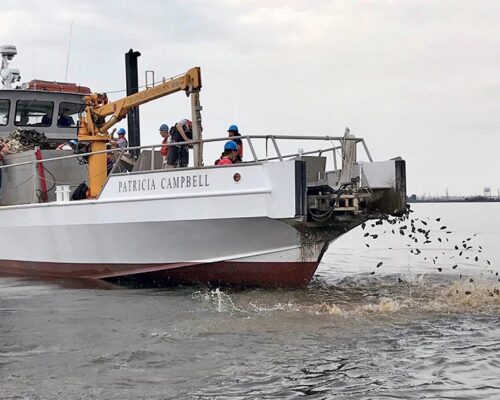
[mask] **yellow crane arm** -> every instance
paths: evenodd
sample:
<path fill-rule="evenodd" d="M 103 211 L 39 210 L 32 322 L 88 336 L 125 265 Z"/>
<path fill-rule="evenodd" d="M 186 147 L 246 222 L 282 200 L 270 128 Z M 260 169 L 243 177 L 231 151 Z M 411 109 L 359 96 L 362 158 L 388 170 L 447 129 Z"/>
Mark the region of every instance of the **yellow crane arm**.
<path fill-rule="evenodd" d="M 80 125 L 78 131 L 78 141 L 90 143 L 91 153 L 98 153 L 89 155 L 88 164 L 89 197 L 94 198 L 98 196 L 106 180 L 106 155 L 104 151 L 109 140 L 108 129 L 124 118 L 129 110 L 140 105 L 167 95 L 183 90 L 188 94 L 192 93 L 198 95 L 201 85 L 201 72 L 199 67 L 194 67 L 181 75 L 164 81 L 160 84 L 110 103 L 105 94 L 94 93 L 85 97 L 85 111 L 80 117 Z M 106 121 L 108 116 L 112 117 Z"/>
<path fill-rule="evenodd" d="M 85 136 L 101 134 L 107 134 L 108 129 L 121 120 L 126 117 L 129 110 L 140 105 L 182 90 L 189 92 L 201 89 L 201 73 L 199 67 L 193 67 L 185 73 L 176 77 L 166 80 L 161 84 L 112 102 L 108 102 L 106 95 L 98 94 L 93 94 L 85 97 L 85 102 L 86 106 L 85 111 L 85 115 L 80 124 L 79 136 Z M 104 119 L 109 116 L 113 116 L 107 121 Z"/>

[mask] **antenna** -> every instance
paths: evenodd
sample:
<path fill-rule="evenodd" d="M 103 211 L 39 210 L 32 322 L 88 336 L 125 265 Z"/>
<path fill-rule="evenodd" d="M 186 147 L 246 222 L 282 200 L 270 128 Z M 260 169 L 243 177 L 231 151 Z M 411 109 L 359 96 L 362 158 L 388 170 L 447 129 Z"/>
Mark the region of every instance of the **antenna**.
<path fill-rule="evenodd" d="M 35 54 L 33 51 L 32 55 L 33 71 L 33 75 L 36 79 L 36 63 Z"/>
<path fill-rule="evenodd" d="M 65 82 L 67 81 L 68 77 L 69 64 L 70 54 L 71 44 L 72 36 L 73 20 L 71 20 L 70 30 L 68 48 L 67 55 L 67 59 L 65 75 Z"/>

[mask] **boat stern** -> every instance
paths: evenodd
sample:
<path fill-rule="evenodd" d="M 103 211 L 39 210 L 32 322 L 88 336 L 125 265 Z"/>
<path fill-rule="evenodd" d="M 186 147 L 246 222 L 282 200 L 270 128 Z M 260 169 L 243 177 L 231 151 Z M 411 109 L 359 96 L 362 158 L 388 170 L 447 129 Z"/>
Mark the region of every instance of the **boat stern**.
<path fill-rule="evenodd" d="M 341 236 L 369 219 L 378 219 L 390 216 L 400 217 L 405 215 L 408 211 L 406 200 L 406 170 L 405 161 L 400 158 L 380 162 L 360 163 L 351 166 L 347 182 L 342 170 L 336 171 L 326 171 L 324 157 L 303 157 L 295 161 L 295 196 L 296 214 L 295 218 L 284 220 L 300 233 L 301 261 L 321 261 L 323 255 L 331 243 Z"/>

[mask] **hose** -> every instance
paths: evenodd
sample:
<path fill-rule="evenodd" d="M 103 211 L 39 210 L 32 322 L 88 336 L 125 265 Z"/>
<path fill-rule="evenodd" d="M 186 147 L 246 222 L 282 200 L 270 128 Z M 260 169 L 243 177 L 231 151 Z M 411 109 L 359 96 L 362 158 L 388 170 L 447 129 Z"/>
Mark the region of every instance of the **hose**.
<path fill-rule="evenodd" d="M 308 210 L 311 217 L 315 222 L 325 222 L 331 219 L 331 217 L 334 211 L 334 206 L 332 206 L 327 210 L 318 214 L 311 209 Z"/>

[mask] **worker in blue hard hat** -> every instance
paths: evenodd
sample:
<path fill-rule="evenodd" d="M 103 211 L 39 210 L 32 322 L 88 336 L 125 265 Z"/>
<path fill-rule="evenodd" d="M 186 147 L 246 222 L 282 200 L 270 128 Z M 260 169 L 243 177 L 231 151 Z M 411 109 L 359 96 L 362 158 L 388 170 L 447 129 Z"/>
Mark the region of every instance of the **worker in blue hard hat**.
<path fill-rule="evenodd" d="M 233 140 L 226 142 L 224 146 L 224 150 L 221 156 L 217 161 L 216 159 L 215 165 L 229 165 L 234 163 L 237 161 L 235 161 L 238 156 L 238 149 L 237 145 Z"/>
<path fill-rule="evenodd" d="M 57 149 L 55 150 L 75 150 L 77 147 L 77 141 L 73 139 L 74 140 L 69 140 L 68 142 L 61 144 L 55 148 Z"/>
<path fill-rule="evenodd" d="M 241 136 L 237 125 L 233 124 L 229 126 L 228 131 L 227 131 L 231 140 L 235 142 L 237 146 L 238 150 L 238 154 L 235 160 L 235 162 L 242 162 L 243 154 L 243 147 L 242 140 L 237 137 Z"/>
<path fill-rule="evenodd" d="M 117 132 L 116 132 L 119 138 L 115 139 L 113 133 L 110 142 L 114 146 L 122 149 L 128 147 L 128 142 L 126 138 L 125 139 L 126 131 L 124 128 L 119 128 Z"/>
<path fill-rule="evenodd" d="M 166 124 L 161 124 L 159 128 L 159 132 L 163 139 L 162 144 L 161 150 L 161 154 L 163 159 L 162 168 L 165 168 L 167 164 L 167 157 L 169 148 L 168 143 L 170 142 L 169 129 L 168 125 Z"/>

